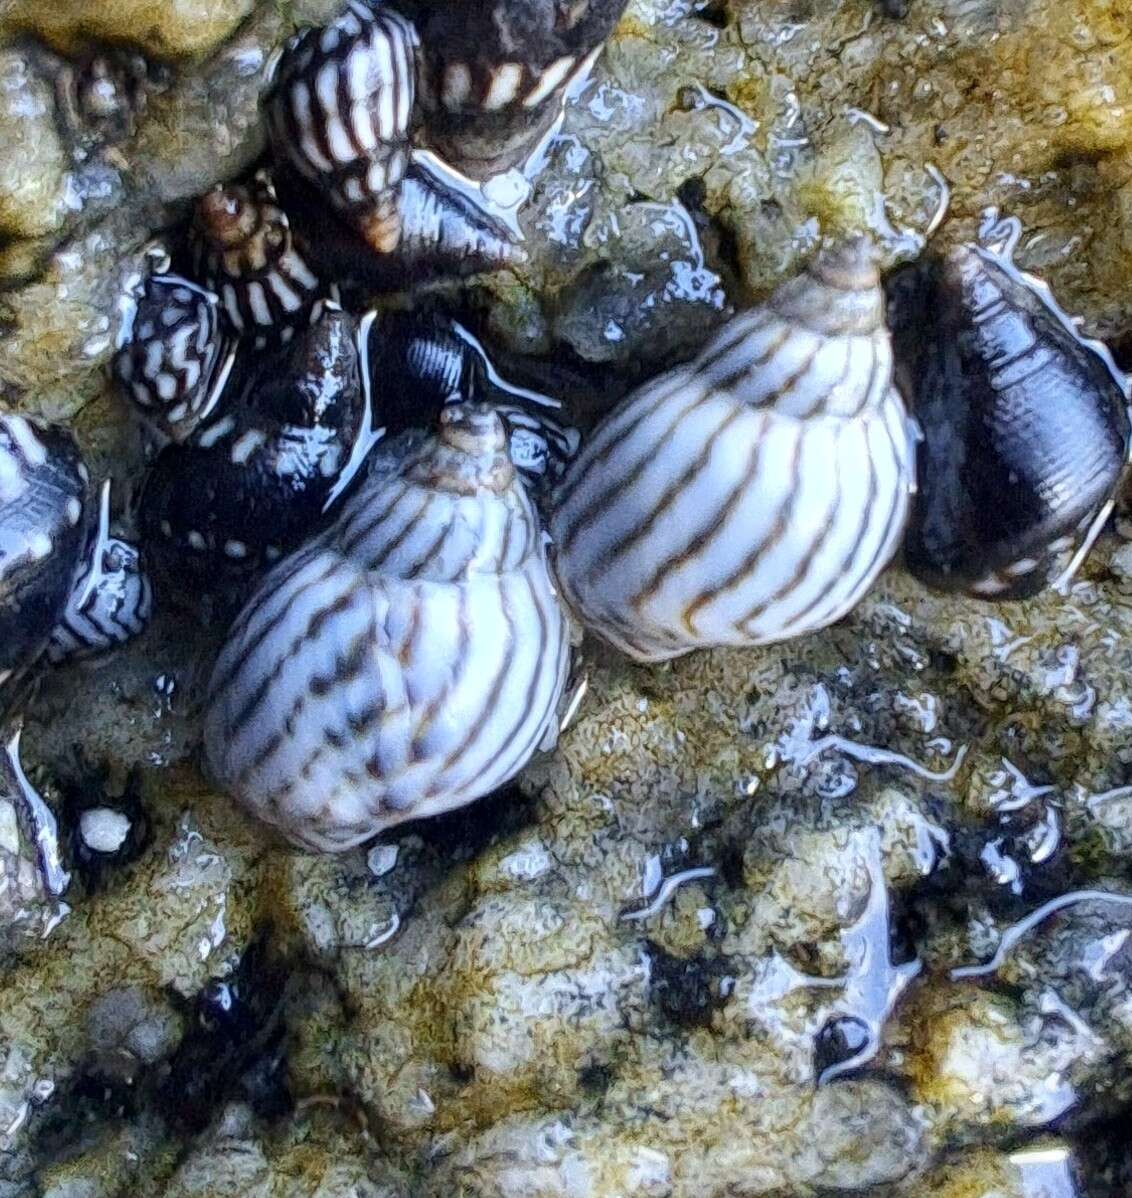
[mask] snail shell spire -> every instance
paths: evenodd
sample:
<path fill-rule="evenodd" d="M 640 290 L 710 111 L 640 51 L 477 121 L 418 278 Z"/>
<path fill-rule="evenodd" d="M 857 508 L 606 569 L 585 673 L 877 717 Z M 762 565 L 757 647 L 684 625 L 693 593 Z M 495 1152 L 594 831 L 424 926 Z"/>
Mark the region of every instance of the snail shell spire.
<path fill-rule="evenodd" d="M 265 172 L 260 172 L 250 185 L 217 186 L 198 200 L 194 223 L 198 267 L 208 287 L 219 295 L 223 314 L 236 336 L 252 335 L 259 346 L 290 339 L 296 327 L 306 322 L 316 301 L 320 282 L 295 244 L 288 216 L 278 204 L 273 184 Z"/>
<path fill-rule="evenodd" d="M 480 405 L 462 404 L 443 411 L 438 431 L 398 457 L 392 446 L 383 452 L 332 528 L 269 573 L 229 634 L 214 671 L 205 730 L 206 753 L 213 775 L 248 807 L 302 846 L 327 852 L 345 849 L 396 823 L 458 807 L 497 789 L 519 770 L 556 726 L 556 710 L 569 664 L 567 623 L 548 572 L 536 513 L 508 457 L 505 431 L 497 415 Z"/>
<path fill-rule="evenodd" d="M 907 329 L 898 329 L 901 363 L 910 358 L 909 392 L 924 436 L 918 451 L 919 484 L 904 549 L 908 569 L 932 585 L 991 599 L 1021 598 L 1039 591 L 1057 574 L 1071 569 L 1090 545 L 1111 506 L 1113 493 L 1128 458 L 1129 424 L 1124 382 L 1094 344 L 1083 341 L 1043 287 L 1019 273 L 1007 259 L 982 246 L 966 245 L 925 261 L 919 268 L 920 305 Z"/>
<path fill-rule="evenodd" d="M 415 101 L 417 35 L 411 23 L 388 7 L 351 0 L 339 17 L 323 27 L 305 29 L 286 45 L 265 102 L 270 136 L 275 153 L 301 175 L 319 186 L 334 206 L 356 226 L 372 249 L 383 254 L 396 248 L 400 238 L 399 187 L 409 163 L 409 129 Z"/>
<path fill-rule="evenodd" d="M 855 239 L 821 254 L 803 273 L 780 286 L 761 306 L 727 323 L 696 359 L 632 393 L 602 422 L 562 479 L 551 524 L 557 572 L 565 596 L 589 628 L 639 661 L 660 661 L 703 647 L 757 645 L 797 636 L 832 623 L 853 608 L 894 553 L 904 524 L 913 478 L 913 452 L 909 421 L 891 380 L 892 356 L 876 265 L 867 242 Z"/>

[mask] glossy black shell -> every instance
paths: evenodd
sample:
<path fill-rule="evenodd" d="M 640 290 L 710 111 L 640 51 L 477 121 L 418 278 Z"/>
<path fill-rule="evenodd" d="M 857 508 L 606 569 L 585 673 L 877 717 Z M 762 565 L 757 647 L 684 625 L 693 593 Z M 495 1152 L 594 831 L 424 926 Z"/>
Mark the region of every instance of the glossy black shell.
<path fill-rule="evenodd" d="M 368 426 L 368 407 L 362 385 L 353 318 L 329 304 L 319 318 L 281 354 L 247 356 L 237 367 L 214 417 L 185 444 L 167 446 L 156 459 L 143 491 L 139 515 L 145 543 L 157 568 L 159 582 L 174 581 L 179 591 L 188 586 L 212 587 L 222 575 L 253 574 L 302 540 L 316 527 L 352 459 L 355 442 Z"/>
<path fill-rule="evenodd" d="M 0 414 L 0 684 L 40 654 L 67 601 L 83 552 L 88 525 L 88 475 L 75 439 L 64 429 L 35 422 L 23 417 Z"/>
<path fill-rule="evenodd" d="M 1127 458 L 1129 424 L 1125 396 L 1110 364 L 1072 332 L 1058 312 L 1008 262 L 982 247 L 961 246 L 940 257 L 929 257 L 896 284 L 893 300 L 895 344 L 901 379 L 923 433 L 917 456 L 918 486 L 905 543 L 905 565 L 928 584 L 985 598 L 1014 599 L 1037 593 L 1068 562 L 1111 497 Z"/>

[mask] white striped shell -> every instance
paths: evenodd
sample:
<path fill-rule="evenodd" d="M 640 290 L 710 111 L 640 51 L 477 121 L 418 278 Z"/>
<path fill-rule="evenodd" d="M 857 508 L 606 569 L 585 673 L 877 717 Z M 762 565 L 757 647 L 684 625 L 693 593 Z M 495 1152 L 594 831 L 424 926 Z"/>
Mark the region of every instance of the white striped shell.
<path fill-rule="evenodd" d="M 204 743 L 212 775 L 249 808 L 305 848 L 326 851 L 344 850 L 403 820 L 428 816 L 471 802 L 505 784 L 556 730 L 556 711 L 568 666 L 568 625 L 548 571 L 537 515 L 511 464 L 503 424 L 490 408 L 466 403 L 443 411 L 439 431 L 398 462 L 386 452 L 331 529 L 270 572 L 233 627 L 213 673 Z"/>
<path fill-rule="evenodd" d="M 703 647 L 756 645 L 794 637 L 835 622 L 856 604 L 894 553 L 903 529 L 914 478 L 913 436 L 902 401 L 891 381 L 892 355 L 877 272 L 866 242 L 858 239 L 821 254 L 804 273 L 780 286 L 763 305 L 729 322 L 694 360 L 634 392 L 602 422 L 562 480 L 551 524 L 558 577 L 565 595 L 588 627 L 638 661 L 661 661 Z"/>
<path fill-rule="evenodd" d="M 395 249 L 400 238 L 399 187 L 409 164 L 409 128 L 415 101 L 417 36 L 411 23 L 387 6 L 372 8 L 358 0 L 350 0 L 343 12 L 326 26 L 304 30 L 288 43 L 279 62 L 265 102 L 269 131 L 275 153 L 305 178 L 321 187 L 334 205 L 356 225 L 372 248 L 382 253 Z"/>
<path fill-rule="evenodd" d="M 272 180 L 266 171 L 259 171 L 249 185 L 219 185 L 199 198 L 193 223 L 197 267 L 208 287 L 219 296 L 221 313 L 236 336 L 253 335 L 256 346 L 289 341 L 296 327 L 307 322 L 318 299 L 320 282 L 295 243 L 289 219 L 278 202 Z"/>

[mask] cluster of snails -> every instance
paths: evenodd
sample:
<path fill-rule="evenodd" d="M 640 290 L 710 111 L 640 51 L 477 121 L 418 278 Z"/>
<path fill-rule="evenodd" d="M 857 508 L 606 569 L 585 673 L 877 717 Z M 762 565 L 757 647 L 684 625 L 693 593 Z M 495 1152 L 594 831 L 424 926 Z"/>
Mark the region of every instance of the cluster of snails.
<path fill-rule="evenodd" d="M 198 200 L 192 226 L 192 279 L 159 272 L 138 285 L 132 326 L 113 363 L 120 387 L 162 446 L 140 500 L 140 522 L 160 577 L 171 574 L 181 583 L 253 575 L 314 532 L 346 490 L 377 435 L 410 409 L 416 423 L 427 423 L 450 399 L 496 401 L 512 433 L 517 461 L 536 472 L 554 472 L 576 445 L 576 437 L 549 418 L 554 402 L 502 383 L 474 344 L 453 343 L 453 331 L 346 312 L 338 302 L 341 287 L 356 282 L 369 291 L 414 278 L 499 268 L 523 254 L 512 229 L 489 211 L 477 185 L 459 171 L 497 170 L 527 154 L 560 110 L 569 81 L 587 70 L 624 9 L 625 0 L 589 0 L 582 5 L 536 0 L 478 0 L 454 14 L 444 6 L 393 6 L 349 0 L 338 18 L 294 36 L 281 51 L 263 102 L 274 164 L 246 182 L 217 187 Z M 467 375 L 484 362 L 475 379 L 435 373 L 445 356 Z M 421 344 L 432 338 L 437 354 L 421 357 Z"/>
<path fill-rule="evenodd" d="M 194 587 L 226 569 L 243 572 L 250 594 L 229 632 L 209 685 L 204 750 L 213 777 L 258 815 L 307 848 L 337 852 L 400 822 L 457 807 L 497 789 L 553 738 L 568 671 L 570 618 L 637 661 L 660 662 L 704 647 L 770 644 L 830 625 L 853 608 L 897 554 L 928 584 L 991 600 L 1021 598 L 1076 570 L 1108 515 L 1130 453 L 1127 385 L 1101 346 L 1082 339 L 1042 286 L 1013 268 L 1009 246 L 964 245 L 910 267 L 891 329 L 873 248 L 861 237 L 825 249 L 798 275 L 722 327 L 695 358 L 628 394 L 584 440 L 554 420 L 555 401 L 504 382 L 461 326 L 439 318 L 344 309 L 330 280 L 379 287 L 406 264 L 439 264 L 447 272 L 511 261 L 520 248 L 441 158 L 477 175 L 499 168 L 545 131 L 568 80 L 593 60 L 625 0 L 469 0 L 464 5 L 349 3 L 337 20 L 299 34 L 284 49 L 265 100 L 275 171 L 211 192 L 198 203 L 193 229 L 195 281 L 162 272 L 139 284 L 132 326 L 113 363 L 118 383 L 161 445 L 139 503 L 146 546 Z M 82 571 L 86 479 L 73 483 L 78 454 L 58 438 L 39 454 L 50 504 L 0 510 L 0 616 L 28 632 L 27 611 L 48 612 L 18 657 L 73 650 L 106 622 L 100 582 Z M 23 520 L 67 570 L 12 566 L 4 548 Z M 6 473 L 0 424 L 0 487 L 30 470 L 26 449 Z M 148 607 L 148 590 L 133 572 L 132 613 Z"/>
<path fill-rule="evenodd" d="M 917 284 L 934 311 L 934 331 L 902 347 L 900 372 L 914 402 L 913 421 L 894 382 L 894 355 L 879 275 L 867 242 L 857 239 L 827 250 L 755 309 L 731 320 L 694 359 L 631 394 L 596 427 L 550 496 L 551 575 L 531 536 L 529 507 L 509 559 L 500 546 L 500 494 L 523 503 L 494 421 L 476 407 L 400 458 L 390 445 L 330 530 L 269 574 L 235 623 L 212 681 L 205 747 L 213 775 L 259 815 L 308 848 L 342 849 L 402 820 L 458 806 L 496 787 L 549 735 L 565 668 L 563 621 L 568 609 L 590 630 L 638 661 L 660 661 L 708 646 L 767 644 L 823 628 L 851 610 L 904 543 L 908 566 L 934 585 L 1000 599 L 1032 594 L 1080 559 L 1109 510 L 1130 449 L 1125 383 L 1101 349 L 1081 339 L 1040 288 L 1014 270 L 1007 254 L 967 245 L 917 265 Z"/>
<path fill-rule="evenodd" d="M 1102 347 L 1081 339 L 1044 288 L 1015 270 L 1008 250 L 970 245 L 922 258 L 903 297 L 909 320 L 898 331 L 901 382 L 914 403 L 914 424 L 893 381 L 893 353 L 879 277 L 866 242 L 857 240 L 825 253 L 754 311 L 733 319 L 694 360 L 633 393 L 599 425 L 561 483 L 551 520 L 558 578 L 571 605 L 590 629 L 638 661 L 662 661 L 702 647 L 776 642 L 827 626 L 851 609 L 902 545 L 909 570 L 932 586 L 995 599 L 1022 599 L 1076 568 L 1110 512 L 1130 452 L 1127 385 Z"/>

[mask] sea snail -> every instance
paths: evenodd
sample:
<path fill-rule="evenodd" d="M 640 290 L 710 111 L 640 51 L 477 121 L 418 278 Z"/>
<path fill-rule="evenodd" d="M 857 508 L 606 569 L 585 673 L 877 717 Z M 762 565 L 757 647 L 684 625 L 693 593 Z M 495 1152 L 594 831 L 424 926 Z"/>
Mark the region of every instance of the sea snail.
<path fill-rule="evenodd" d="M 150 615 L 151 595 L 133 547 L 109 536 L 108 490 L 104 487 L 99 504 L 91 503 L 89 475 L 74 438 L 66 430 L 17 415 L 0 414 L 0 687 L 46 651 L 52 661 L 100 653 L 140 632 Z"/>
<path fill-rule="evenodd" d="M 1017 271 L 1005 254 L 980 245 L 964 245 L 926 259 L 915 268 L 920 303 L 901 307 L 909 316 L 907 328 L 897 327 L 898 358 L 909 374 L 907 390 L 924 435 L 918 451 L 918 486 L 904 549 L 907 568 L 932 585 L 989 599 L 1015 599 L 1034 594 L 1060 574 L 1071 575 L 1111 510 L 1113 491 L 1128 459 L 1129 427 L 1125 383 L 1101 347 L 1082 339 L 1042 286 Z"/>
<path fill-rule="evenodd" d="M 486 406 L 460 403 L 441 412 L 437 434 L 379 448 L 368 476 L 328 530 L 269 573 L 232 628 L 213 674 L 205 725 L 205 753 L 215 779 L 258 815 L 308 849 L 342 851 L 401 821 L 432 815 L 470 802 L 502 786 L 556 731 L 556 709 L 568 671 L 568 628 L 547 567 L 537 514 L 509 459 L 503 422 Z"/>
<path fill-rule="evenodd" d="M 309 320 L 322 288 L 314 271 L 297 245 L 289 218 L 278 202 L 271 176 L 261 170 L 250 183 L 218 186 L 198 199 L 194 220 L 193 233 L 197 270 L 207 287 L 219 296 L 222 317 L 236 336 L 250 336 L 260 348 L 274 341 L 285 342 Z"/>
<path fill-rule="evenodd" d="M 466 271 L 502 266 L 523 256 L 506 224 L 495 217 L 464 169 L 482 178 L 516 163 L 538 140 L 560 106 L 567 82 L 594 59 L 624 9 L 625 0 L 483 0 L 455 5 L 407 2 L 408 14 L 420 20 L 424 45 L 412 20 L 381 1 L 350 0 L 340 15 L 324 26 L 305 29 L 283 46 L 263 102 L 281 189 L 315 254 L 335 255 L 337 238 L 332 219 L 328 236 L 302 213 L 318 209 L 309 192 L 323 198 L 368 251 L 355 266 L 382 275 L 403 258 L 422 271 L 435 262 Z M 438 171 L 412 146 L 416 134 L 441 152 Z M 425 84 L 423 112 L 417 113 L 417 80 Z"/>
<path fill-rule="evenodd" d="M 149 275 L 134 298 L 132 319 L 112 362 L 112 372 L 119 387 L 146 424 L 169 439 L 181 443 L 210 415 L 225 387 L 236 353 L 220 332 L 219 300 L 216 295 L 188 280 L 169 274 Z"/>
<path fill-rule="evenodd" d="M 426 3 L 417 18 L 421 41 L 421 98 L 427 117 L 425 134 L 448 160 L 479 177 L 513 163 L 555 116 L 561 94 L 573 78 L 586 70 L 614 29 L 626 6 L 626 0 L 469 0 L 459 5 Z"/>
<path fill-rule="evenodd" d="M 325 511 L 360 466 L 372 427 L 368 379 L 362 361 L 372 314 L 358 320 L 328 301 L 312 322 L 280 352 L 241 357 L 212 416 L 183 444 L 168 445 L 157 457 L 145 483 L 138 510 L 142 532 L 161 581 L 174 580 L 180 589 L 214 589 L 254 574 L 296 546 L 320 526 Z"/>
<path fill-rule="evenodd" d="M 891 378 L 891 348 L 877 270 L 863 238 L 821 253 L 803 273 L 780 286 L 761 306 L 730 321 L 694 360 L 633 392 L 599 425 L 567 472 L 555 498 L 551 527 L 557 574 L 565 597 L 588 627 L 638 661 L 662 661 L 705 646 L 762 644 L 800 635 L 836 621 L 859 600 L 898 547 L 915 474 L 911 425 Z"/>

